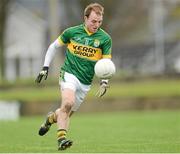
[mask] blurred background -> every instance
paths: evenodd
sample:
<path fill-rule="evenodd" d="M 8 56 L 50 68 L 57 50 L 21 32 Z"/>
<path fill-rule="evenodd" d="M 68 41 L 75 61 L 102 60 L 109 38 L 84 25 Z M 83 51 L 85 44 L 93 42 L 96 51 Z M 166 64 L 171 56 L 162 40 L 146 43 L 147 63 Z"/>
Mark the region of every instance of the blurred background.
<path fill-rule="evenodd" d="M 95 96 L 99 86 L 99 80 L 95 76 L 91 89 L 77 113 L 72 118 L 69 134 L 72 139 L 76 143 L 67 151 L 71 153 L 91 152 L 90 153 L 119 152 L 128 153 L 154 153 L 158 152 L 167 153 L 180 152 L 180 135 L 179 131 L 180 127 L 180 53 L 180 0 L 95 0 L 104 6 L 105 10 L 104 21 L 102 27 L 106 31 L 111 35 L 113 42 L 112 58 L 116 66 L 117 71 L 115 76 L 109 81 L 110 87 L 105 96 L 101 98 Z M 44 57 L 48 47 L 62 32 L 66 28 L 83 23 L 83 13 L 85 6 L 94 1 L 90 0 L 0 0 L 0 133 L 0 152 L 4 153 L 7 152 L 57 152 L 56 145 L 56 127 L 52 127 L 50 132 L 43 138 L 38 136 L 38 129 L 43 120 L 45 115 L 50 111 L 54 110 L 60 106 L 61 96 L 58 83 L 59 77 L 59 70 L 64 60 L 65 48 L 60 48 L 51 64 L 48 79 L 40 84 L 34 83 L 36 78 L 43 65 Z"/>
<path fill-rule="evenodd" d="M 96 0 L 105 7 L 104 21 L 102 27 L 112 36 L 113 44 L 113 60 L 117 69 L 117 73 L 110 82 L 111 86 L 106 96 L 101 99 L 95 98 L 95 92 L 98 88 L 98 79 L 95 78 L 92 90 L 88 95 L 80 111 L 114 111 L 134 109 L 160 109 L 164 108 L 167 109 L 171 108 L 175 109 L 180 108 L 179 101 L 180 91 L 179 87 L 180 59 L 180 0 L 113 0 L 113 4 L 111 0 Z M 16 102 L 21 115 L 36 114 L 41 114 L 46 112 L 59 106 L 60 95 L 59 92 L 58 79 L 59 69 L 64 60 L 65 48 L 59 49 L 51 65 L 49 77 L 47 81 L 40 85 L 35 85 L 34 80 L 40 71 L 43 64 L 45 54 L 50 43 L 56 39 L 65 28 L 83 23 L 83 12 L 86 5 L 95 1 L 87 0 L 51 0 L 1 0 L 0 3 L 0 98 L 1 102 L 0 106 L 5 107 L 1 104 Z M 108 102 L 103 104 L 98 102 Z"/>

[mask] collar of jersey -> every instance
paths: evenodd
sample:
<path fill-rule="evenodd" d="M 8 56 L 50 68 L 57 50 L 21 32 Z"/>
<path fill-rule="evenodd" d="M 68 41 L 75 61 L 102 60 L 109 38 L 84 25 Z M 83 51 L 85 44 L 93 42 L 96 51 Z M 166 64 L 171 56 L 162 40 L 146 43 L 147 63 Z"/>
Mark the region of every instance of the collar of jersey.
<path fill-rule="evenodd" d="M 86 32 L 89 36 L 93 34 L 94 33 L 89 32 L 84 23 L 83 26 Z"/>

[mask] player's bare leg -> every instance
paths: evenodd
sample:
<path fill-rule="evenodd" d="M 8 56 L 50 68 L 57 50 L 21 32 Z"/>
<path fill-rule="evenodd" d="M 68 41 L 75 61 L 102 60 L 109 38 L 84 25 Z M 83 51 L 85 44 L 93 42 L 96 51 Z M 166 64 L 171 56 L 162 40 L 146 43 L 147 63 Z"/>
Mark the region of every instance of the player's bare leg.
<path fill-rule="evenodd" d="M 70 115 L 72 115 L 71 111 L 73 104 L 74 106 L 75 100 L 75 92 L 73 90 L 69 89 L 65 89 L 63 90 L 62 91 L 62 101 L 61 108 L 56 112 L 57 118 L 57 125 L 58 129 L 57 134 L 58 146 L 58 150 L 65 150 L 65 149 L 70 147 L 71 146 L 73 142 L 72 141 L 67 139 L 66 135 L 69 127 Z"/>

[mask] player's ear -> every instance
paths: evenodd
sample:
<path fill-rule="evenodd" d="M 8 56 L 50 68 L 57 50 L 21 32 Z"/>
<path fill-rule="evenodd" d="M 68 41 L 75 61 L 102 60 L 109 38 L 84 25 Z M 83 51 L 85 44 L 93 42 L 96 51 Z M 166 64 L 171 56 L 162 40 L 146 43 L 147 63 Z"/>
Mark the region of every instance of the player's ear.
<path fill-rule="evenodd" d="M 87 16 L 84 16 L 84 21 L 85 21 L 89 18 Z"/>

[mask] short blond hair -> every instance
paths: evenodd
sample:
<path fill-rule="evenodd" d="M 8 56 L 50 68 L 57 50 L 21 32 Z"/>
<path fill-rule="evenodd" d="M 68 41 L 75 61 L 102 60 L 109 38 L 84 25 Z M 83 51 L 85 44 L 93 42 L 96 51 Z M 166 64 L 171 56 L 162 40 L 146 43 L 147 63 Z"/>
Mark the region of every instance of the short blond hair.
<path fill-rule="evenodd" d="M 85 9 L 84 12 L 84 16 L 89 17 L 89 15 L 90 15 L 93 10 L 96 14 L 101 15 L 103 16 L 104 12 L 104 7 L 101 5 L 97 3 L 93 3 L 89 4 Z"/>

